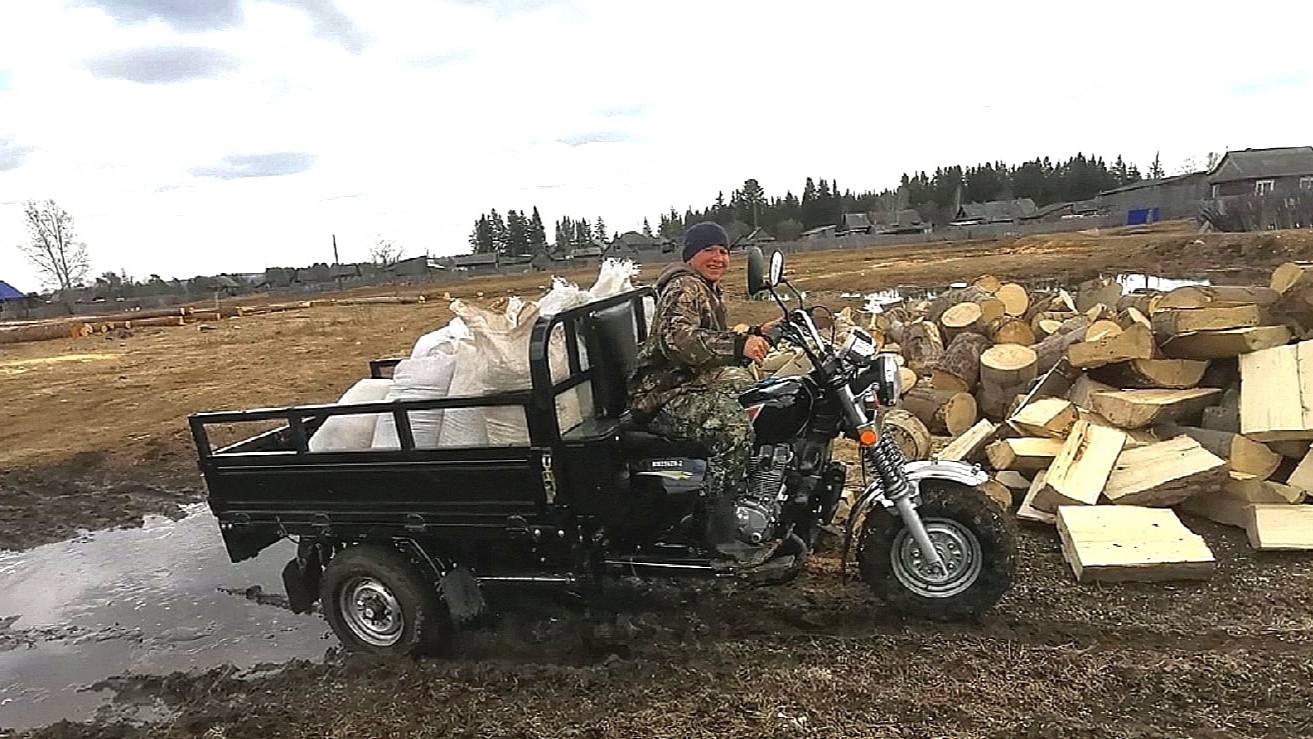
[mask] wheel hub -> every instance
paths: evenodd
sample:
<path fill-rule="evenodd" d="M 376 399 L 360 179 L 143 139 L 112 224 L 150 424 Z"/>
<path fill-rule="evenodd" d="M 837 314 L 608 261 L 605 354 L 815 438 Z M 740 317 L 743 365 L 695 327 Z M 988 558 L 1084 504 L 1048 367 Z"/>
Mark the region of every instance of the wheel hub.
<path fill-rule="evenodd" d="M 924 523 L 927 534 L 942 562 L 942 569 L 927 559 L 913 537 L 904 529 L 899 532 L 894 541 L 892 562 L 895 575 L 902 584 L 914 593 L 926 597 L 952 597 L 971 587 L 979 576 L 983 559 L 979 541 L 972 531 L 958 522 L 948 519 L 925 519 Z"/>
<path fill-rule="evenodd" d="M 345 622 L 354 635 L 367 644 L 379 647 L 391 646 L 400 640 L 405 626 L 403 612 L 397 599 L 387 586 L 378 580 L 370 577 L 359 577 L 348 581 L 340 591 L 339 607 Z"/>

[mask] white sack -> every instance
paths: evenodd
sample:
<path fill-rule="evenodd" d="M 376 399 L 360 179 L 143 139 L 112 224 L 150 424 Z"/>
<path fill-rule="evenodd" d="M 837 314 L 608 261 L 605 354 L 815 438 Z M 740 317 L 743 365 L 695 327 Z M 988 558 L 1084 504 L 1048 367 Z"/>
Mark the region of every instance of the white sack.
<path fill-rule="evenodd" d="M 392 389 L 387 394 L 386 401 L 406 401 L 440 399 L 447 397 L 456 367 L 456 352 L 459 342 L 450 339 L 435 345 L 427 356 L 403 360 L 394 368 Z M 445 409 L 410 411 L 408 417 L 416 449 L 429 449 L 437 447 L 444 422 Z M 394 416 L 390 414 L 379 415 L 375 425 L 372 446 L 376 448 L 399 449 L 401 445 Z"/>
<path fill-rule="evenodd" d="M 445 412 L 437 446 L 443 447 L 488 446 L 488 439 L 485 408 L 451 408 Z M 454 372 L 450 383 L 448 398 L 480 396 L 486 395 L 483 367 L 474 343 L 461 341 L 454 359 Z"/>
<path fill-rule="evenodd" d="M 369 449 L 374 432 L 377 414 L 359 414 L 355 415 L 332 416 L 326 419 L 309 441 L 309 451 L 316 452 L 348 451 Z M 358 381 L 340 397 L 338 404 L 345 405 L 378 402 L 384 400 L 392 386 L 392 380 L 367 378 Z"/>
<path fill-rule="evenodd" d="M 447 325 L 440 329 L 423 335 L 416 341 L 411 354 L 411 358 L 418 358 L 430 355 L 436 350 L 440 350 L 446 353 L 454 353 L 454 342 L 463 339 L 468 340 L 472 338 L 468 328 L 460 318 L 453 318 Z"/>
<path fill-rule="evenodd" d="M 614 296 L 632 289 L 632 278 L 638 275 L 639 268 L 632 260 L 605 259 L 601 266 L 597 280 L 589 291 L 591 298 L 597 300 Z"/>

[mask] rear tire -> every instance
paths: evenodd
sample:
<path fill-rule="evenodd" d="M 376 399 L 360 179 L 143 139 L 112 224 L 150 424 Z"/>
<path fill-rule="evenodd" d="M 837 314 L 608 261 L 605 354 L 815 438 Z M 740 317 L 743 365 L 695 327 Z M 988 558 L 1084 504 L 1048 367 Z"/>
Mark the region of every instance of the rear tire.
<path fill-rule="evenodd" d="M 342 644 L 348 651 L 390 656 L 428 654 L 438 651 L 451 631 L 450 618 L 431 575 L 393 546 L 367 544 L 349 547 L 335 554 L 324 570 L 321 580 L 320 601 L 325 618 Z"/>
<path fill-rule="evenodd" d="M 901 612 L 936 621 L 974 620 L 991 607 L 1011 588 L 1015 569 L 1015 529 L 1003 510 L 983 493 L 965 485 L 942 480 L 924 480 L 921 484 L 921 504 L 918 509 L 928 533 L 948 567 L 948 574 L 933 571 L 922 563 L 920 550 L 898 515 L 875 509 L 867 515 L 858 551 L 861 576 L 877 595 Z"/>

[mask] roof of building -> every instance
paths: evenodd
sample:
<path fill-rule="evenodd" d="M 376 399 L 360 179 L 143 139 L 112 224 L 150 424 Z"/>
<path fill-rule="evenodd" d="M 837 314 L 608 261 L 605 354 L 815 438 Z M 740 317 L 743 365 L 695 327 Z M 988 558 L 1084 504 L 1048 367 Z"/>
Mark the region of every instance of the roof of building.
<path fill-rule="evenodd" d="M 495 266 L 498 260 L 496 252 L 489 252 L 485 253 L 481 253 L 457 255 L 452 258 L 453 265 L 457 267 L 486 266 Z"/>
<path fill-rule="evenodd" d="M 874 223 L 879 226 L 908 226 L 919 225 L 923 223 L 921 216 L 917 210 L 910 208 L 888 211 L 875 211 L 870 214 Z"/>
<path fill-rule="evenodd" d="M 843 213 L 841 226 L 846 230 L 862 228 L 870 228 L 872 224 L 866 213 Z"/>
<path fill-rule="evenodd" d="M 737 244 L 747 244 L 771 242 L 775 241 L 775 237 L 762 227 L 757 227 L 736 241 Z"/>
<path fill-rule="evenodd" d="M 1028 198 L 993 201 L 982 203 L 968 203 L 961 206 L 959 213 L 959 218 L 972 219 L 978 219 L 990 222 L 1011 221 L 1034 216 L 1038 210 L 1032 199 Z"/>
<path fill-rule="evenodd" d="M 1099 195 L 1108 195 L 1126 192 L 1152 187 L 1175 184 L 1201 177 L 1208 173 L 1202 171 L 1153 179 L 1142 179 L 1100 192 Z"/>
<path fill-rule="evenodd" d="M 1306 175 L 1313 175 L 1313 146 L 1258 149 L 1247 149 L 1239 151 L 1228 151 L 1208 173 L 1209 183 L 1217 183 L 1271 177 Z"/>
<path fill-rule="evenodd" d="M 0 300 L 8 300 L 21 299 L 26 296 L 6 282 L 0 280 Z"/>
<path fill-rule="evenodd" d="M 827 225 L 814 228 L 804 231 L 802 235 L 812 235 L 822 233 L 828 231 L 833 231 L 837 228 L 832 225 Z"/>
<path fill-rule="evenodd" d="M 637 231 L 628 231 L 619 235 L 612 244 L 620 243 L 637 248 L 643 248 L 660 247 L 666 240 L 655 236 L 646 235 Z"/>
<path fill-rule="evenodd" d="M 598 246 L 588 246 L 575 248 L 571 250 L 571 256 L 575 258 L 586 258 L 601 257 L 604 251 L 604 247 Z"/>

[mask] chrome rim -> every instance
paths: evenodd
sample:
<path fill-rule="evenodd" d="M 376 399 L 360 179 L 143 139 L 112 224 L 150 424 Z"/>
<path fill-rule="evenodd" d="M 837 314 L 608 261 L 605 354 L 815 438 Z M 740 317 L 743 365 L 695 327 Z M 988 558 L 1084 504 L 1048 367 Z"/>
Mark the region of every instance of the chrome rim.
<path fill-rule="evenodd" d="M 924 526 L 944 565 L 943 571 L 928 562 L 914 539 L 905 528 L 899 531 L 893 543 L 892 565 L 895 576 L 904 587 L 920 596 L 930 598 L 945 598 L 957 595 L 970 588 L 980 576 L 983 557 L 979 540 L 970 529 L 951 519 L 923 519 Z"/>
<path fill-rule="evenodd" d="M 369 577 L 357 577 L 347 582 L 339 592 L 339 609 L 348 628 L 359 639 L 370 646 L 385 647 L 394 645 L 401 639 L 405 624 L 401 606 L 390 590 L 379 580 Z"/>

